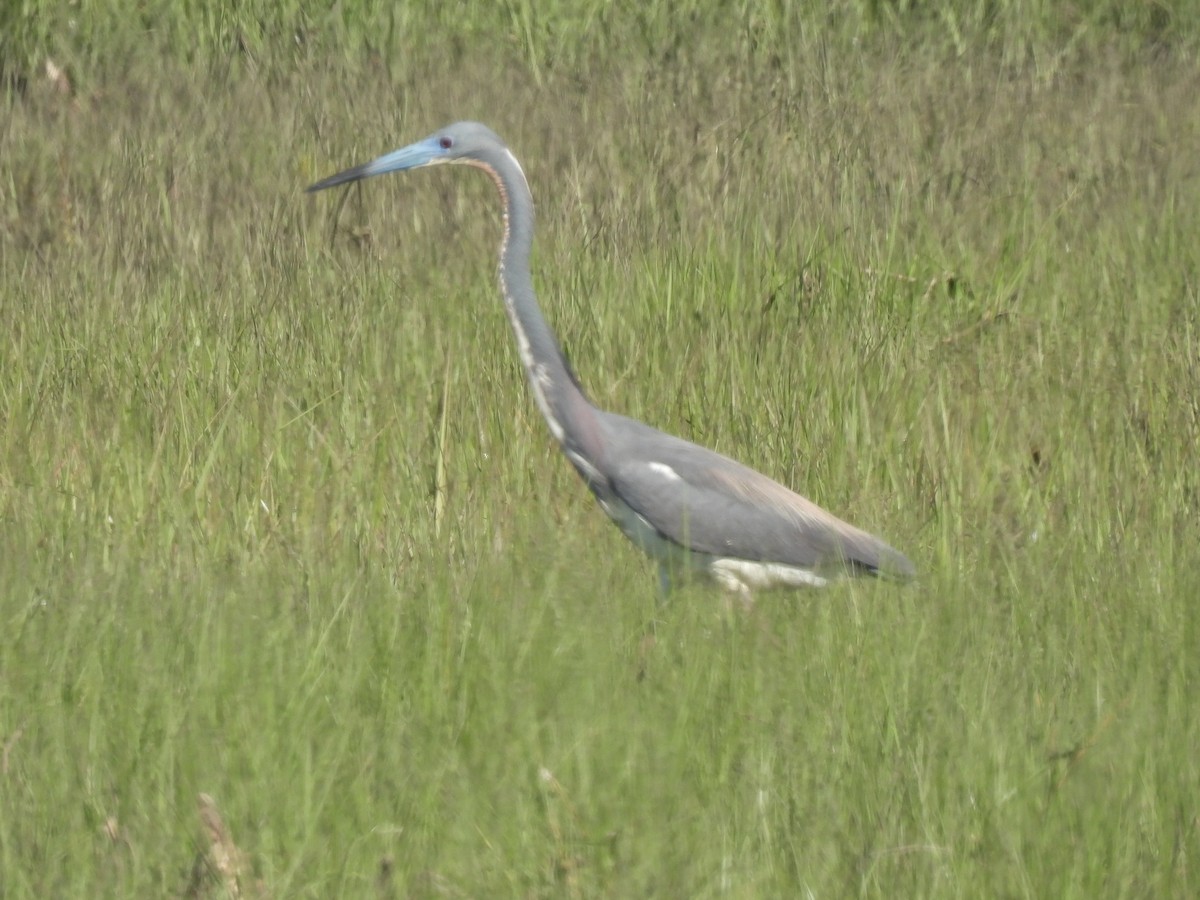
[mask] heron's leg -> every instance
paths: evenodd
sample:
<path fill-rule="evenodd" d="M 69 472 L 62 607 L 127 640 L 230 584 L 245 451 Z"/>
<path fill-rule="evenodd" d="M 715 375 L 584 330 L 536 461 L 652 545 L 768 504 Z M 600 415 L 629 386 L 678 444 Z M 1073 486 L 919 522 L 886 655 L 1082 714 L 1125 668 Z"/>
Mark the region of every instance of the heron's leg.
<path fill-rule="evenodd" d="M 660 601 L 665 601 L 668 597 L 672 587 L 670 570 L 665 562 L 659 562 L 659 575 Z"/>

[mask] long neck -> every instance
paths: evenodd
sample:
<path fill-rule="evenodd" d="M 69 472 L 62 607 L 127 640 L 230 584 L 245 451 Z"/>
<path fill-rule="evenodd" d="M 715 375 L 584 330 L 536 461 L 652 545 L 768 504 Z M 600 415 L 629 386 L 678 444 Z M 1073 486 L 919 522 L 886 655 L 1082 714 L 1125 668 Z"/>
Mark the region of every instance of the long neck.
<path fill-rule="evenodd" d="M 504 150 L 500 156 L 482 165 L 496 181 L 504 204 L 504 235 L 500 251 L 499 280 L 505 306 L 534 397 L 552 433 L 586 481 L 592 483 L 602 448 L 594 409 L 584 394 L 537 302 L 532 286 L 530 258 L 534 227 L 533 207 L 530 189 L 519 164 L 509 151 Z"/>

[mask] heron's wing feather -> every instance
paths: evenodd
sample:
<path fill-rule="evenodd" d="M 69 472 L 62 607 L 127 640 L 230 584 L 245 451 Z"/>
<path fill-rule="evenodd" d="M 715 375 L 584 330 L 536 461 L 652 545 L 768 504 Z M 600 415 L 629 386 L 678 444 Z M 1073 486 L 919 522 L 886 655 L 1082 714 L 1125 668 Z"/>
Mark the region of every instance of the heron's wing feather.
<path fill-rule="evenodd" d="M 612 416 L 611 426 L 619 435 L 610 443 L 609 480 L 616 495 L 661 535 L 693 551 L 720 556 L 814 568 L 855 566 L 904 577 L 912 576 L 913 568 L 908 559 L 881 540 L 845 522 L 777 482 L 728 457 L 623 417 Z"/>

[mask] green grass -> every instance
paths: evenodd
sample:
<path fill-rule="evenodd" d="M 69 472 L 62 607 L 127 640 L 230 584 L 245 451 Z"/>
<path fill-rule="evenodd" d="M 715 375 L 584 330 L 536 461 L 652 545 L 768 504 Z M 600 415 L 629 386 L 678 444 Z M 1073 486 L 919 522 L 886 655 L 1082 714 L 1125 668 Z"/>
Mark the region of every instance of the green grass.
<path fill-rule="evenodd" d="M 71 25 L 61 7 L 32 5 L 3 39 L 0 198 L 0 890 L 2 896 L 220 896 L 196 799 L 211 794 L 241 854 L 244 896 L 1194 896 L 1200 847 L 1197 682 L 1200 509 L 1200 87 L 1194 19 L 1182 5 L 1093 4 L 1087 14 L 1045 3 L 833 4 L 821 15 L 765 4 L 624 7 L 620 4 L 245 7 L 238 13 L 143 3 L 134 17 L 96 6 Z M 658 602 L 655 571 L 605 519 L 555 448 L 527 392 L 493 282 L 498 206 L 488 180 L 456 168 L 374 181 L 340 195 L 303 196 L 311 180 L 415 139 L 458 117 L 488 120 L 522 158 L 540 208 L 534 272 L 546 310 L 595 401 L 741 458 L 906 550 L 922 572 L 915 586 L 850 582 L 819 593 L 766 595 L 744 616 L 702 584 Z M 67 67 L 73 93 L 61 94 L 43 75 L 46 56 Z"/>

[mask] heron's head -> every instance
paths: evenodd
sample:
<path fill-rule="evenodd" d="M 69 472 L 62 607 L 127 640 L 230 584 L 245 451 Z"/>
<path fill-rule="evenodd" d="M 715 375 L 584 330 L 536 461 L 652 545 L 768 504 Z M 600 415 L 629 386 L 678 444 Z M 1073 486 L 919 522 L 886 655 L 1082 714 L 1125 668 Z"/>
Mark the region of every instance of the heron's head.
<path fill-rule="evenodd" d="M 313 192 L 377 175 L 443 163 L 457 162 L 478 165 L 484 168 L 493 169 L 492 159 L 501 154 L 511 156 L 503 142 L 493 131 L 478 122 L 459 122 L 444 128 L 422 140 L 369 162 L 343 171 L 309 186 L 306 191 Z"/>

